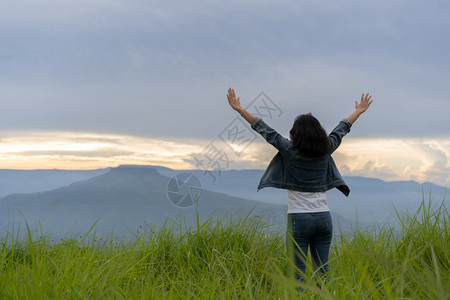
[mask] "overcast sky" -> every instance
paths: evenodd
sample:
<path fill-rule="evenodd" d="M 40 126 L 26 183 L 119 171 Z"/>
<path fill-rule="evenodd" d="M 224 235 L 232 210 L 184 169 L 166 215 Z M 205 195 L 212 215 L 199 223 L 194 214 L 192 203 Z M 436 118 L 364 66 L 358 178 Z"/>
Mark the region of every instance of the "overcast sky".
<path fill-rule="evenodd" d="M 344 174 L 374 176 L 386 179 L 412 179 L 446 184 L 449 180 L 450 132 L 450 57 L 450 1 L 327 1 L 170 1 L 62 0 L 22 1 L 0 1 L 0 168 L 95 167 L 120 163 L 151 163 L 183 168 L 193 167 L 192 153 L 202 152 L 211 141 L 221 148 L 219 135 L 237 116 L 227 105 L 226 91 L 229 86 L 234 87 L 244 107 L 263 91 L 278 106 L 280 114 L 270 119 L 270 124 L 286 136 L 296 115 L 311 111 L 329 132 L 339 120 L 349 115 L 362 92 L 371 92 L 375 100 L 372 107 L 357 121 L 336 157 Z M 256 141 L 241 155 L 228 152 L 231 161 L 228 168 L 255 167 L 262 168 L 274 152 Z"/>

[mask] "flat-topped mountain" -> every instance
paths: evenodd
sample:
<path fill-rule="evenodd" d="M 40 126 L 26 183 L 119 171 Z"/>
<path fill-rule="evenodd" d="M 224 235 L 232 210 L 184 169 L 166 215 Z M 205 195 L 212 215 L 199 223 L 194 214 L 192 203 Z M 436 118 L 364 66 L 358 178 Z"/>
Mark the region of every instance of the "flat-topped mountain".
<path fill-rule="evenodd" d="M 12 229 L 12 224 L 17 228 L 24 225 L 25 220 L 34 229 L 40 225 L 45 233 L 58 236 L 69 235 L 74 233 L 82 235 L 94 224 L 97 234 L 134 232 L 148 224 L 162 225 L 169 218 L 189 224 L 193 224 L 197 211 L 194 206 L 185 208 L 177 206 L 171 202 L 168 196 L 168 191 L 170 178 L 163 176 L 154 168 L 144 168 L 128 166 L 122 166 L 117 168 L 112 168 L 106 173 L 50 191 L 34 193 L 9 195 L 0 199 L 0 207 L 1 231 Z M 198 204 L 198 213 L 202 221 L 212 216 L 239 215 L 245 217 L 247 214 L 265 216 L 271 223 L 284 222 L 285 205 L 264 203 L 232 196 L 203 189 Z"/>
<path fill-rule="evenodd" d="M 287 208 L 286 190 L 268 188 L 255 191 L 263 170 L 224 170 L 219 173 L 214 181 L 202 170 L 174 170 L 158 166 L 125 166 L 83 172 L 54 170 L 20 171 L 8 179 L 13 193 L 0 199 L 0 232 L 16 230 L 20 225 L 23 230 L 26 221 L 34 231 L 41 225 L 44 233 L 60 236 L 85 233 L 94 223 L 97 234 L 135 232 L 147 224 L 161 225 L 168 219 L 194 224 L 197 210 L 193 207 L 187 207 L 174 205 L 173 198 L 181 199 L 191 191 L 188 186 L 180 187 L 180 191 L 174 194 L 169 183 L 175 177 L 181 174 L 192 174 L 198 179 L 201 186 L 201 196 L 198 202 L 198 213 L 202 221 L 212 216 L 241 215 L 264 216 L 267 223 L 285 225 L 285 216 Z M 413 181 L 385 182 L 379 179 L 359 177 L 344 177 L 351 190 L 348 199 L 335 189 L 327 193 L 328 201 L 337 228 L 347 229 L 357 223 L 364 226 L 368 224 L 392 222 L 397 220 L 394 207 L 400 212 L 408 210 L 415 211 L 422 201 L 423 195 L 427 201 L 431 192 L 433 200 L 442 201 L 445 196 L 445 188 L 428 183 L 421 184 Z M 51 190 L 29 193 L 29 186 L 39 187 L 39 183 L 43 188 L 52 186 Z M 19 172 L 23 175 L 26 187 L 21 189 Z M 5 179 L 5 172 L 0 171 L 0 182 Z"/>

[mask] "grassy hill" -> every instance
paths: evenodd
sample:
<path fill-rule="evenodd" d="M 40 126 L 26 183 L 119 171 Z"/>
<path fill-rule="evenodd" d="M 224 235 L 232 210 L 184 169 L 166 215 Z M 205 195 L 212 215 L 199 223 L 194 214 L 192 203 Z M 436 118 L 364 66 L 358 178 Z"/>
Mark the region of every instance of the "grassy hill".
<path fill-rule="evenodd" d="M 309 264 L 305 281 L 302 285 L 289 277 L 288 271 L 290 263 L 285 254 L 285 241 L 283 235 L 269 232 L 264 222 L 257 218 L 235 219 L 225 217 L 215 220 L 210 219 L 200 222 L 199 218 L 195 227 L 185 228 L 183 224 L 170 223 L 156 232 L 149 225 L 144 232 L 135 235 L 133 241 L 116 241 L 112 239 L 97 241 L 93 239 L 65 240 L 55 244 L 45 239 L 33 240 L 30 234 L 28 241 L 17 241 L 12 234 L 7 234 L 0 246 L 0 298 L 6 299 L 228 299 L 450 299 L 450 253 L 449 249 L 450 231 L 449 213 L 443 203 L 434 203 L 424 200 L 417 213 L 397 216 L 402 225 L 399 233 L 387 225 L 370 232 L 360 231 L 341 236 L 332 245 L 328 280 L 323 284 Z"/>

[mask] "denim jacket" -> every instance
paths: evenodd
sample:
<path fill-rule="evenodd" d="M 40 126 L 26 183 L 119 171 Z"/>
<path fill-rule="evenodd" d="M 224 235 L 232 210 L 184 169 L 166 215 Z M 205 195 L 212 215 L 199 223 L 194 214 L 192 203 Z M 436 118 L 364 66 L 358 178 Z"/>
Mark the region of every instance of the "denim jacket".
<path fill-rule="evenodd" d="M 306 192 L 321 192 L 336 188 L 342 192 L 345 196 L 349 195 L 350 191 L 339 172 L 331 155 L 339 146 L 343 137 L 350 131 L 351 124 L 347 119 L 343 119 L 328 136 L 331 145 L 331 149 L 329 153 L 322 157 L 316 158 L 308 158 L 303 156 L 291 147 L 292 142 L 278 133 L 258 117 L 255 117 L 251 123 L 251 127 L 265 138 L 267 142 L 274 146 L 279 152 L 274 156 L 263 175 L 258 186 L 257 190 L 267 187 L 271 187 Z"/>

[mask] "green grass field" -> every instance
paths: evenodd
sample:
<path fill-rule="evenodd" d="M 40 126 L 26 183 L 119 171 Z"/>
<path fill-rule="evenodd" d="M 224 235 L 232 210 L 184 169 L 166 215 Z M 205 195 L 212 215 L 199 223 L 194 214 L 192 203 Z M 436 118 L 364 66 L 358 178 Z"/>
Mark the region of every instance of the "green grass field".
<path fill-rule="evenodd" d="M 227 219 L 209 220 L 189 230 L 182 224 L 170 224 L 155 232 L 150 227 L 146 233 L 137 235 L 133 242 L 117 242 L 111 239 L 100 242 L 81 240 L 66 240 L 56 244 L 43 240 L 16 241 L 13 234 L 7 234 L 0 244 L 0 299 L 267 299 L 450 299 L 450 231 L 449 214 L 442 202 L 435 206 L 424 200 L 419 210 L 412 214 L 399 216 L 401 230 L 384 227 L 338 236 L 332 246 L 330 256 L 328 281 L 324 284 L 311 267 L 307 267 L 305 283 L 301 284 L 288 277 L 289 261 L 286 255 L 284 233 L 274 234 L 257 219 L 245 219 L 239 222 Z"/>

